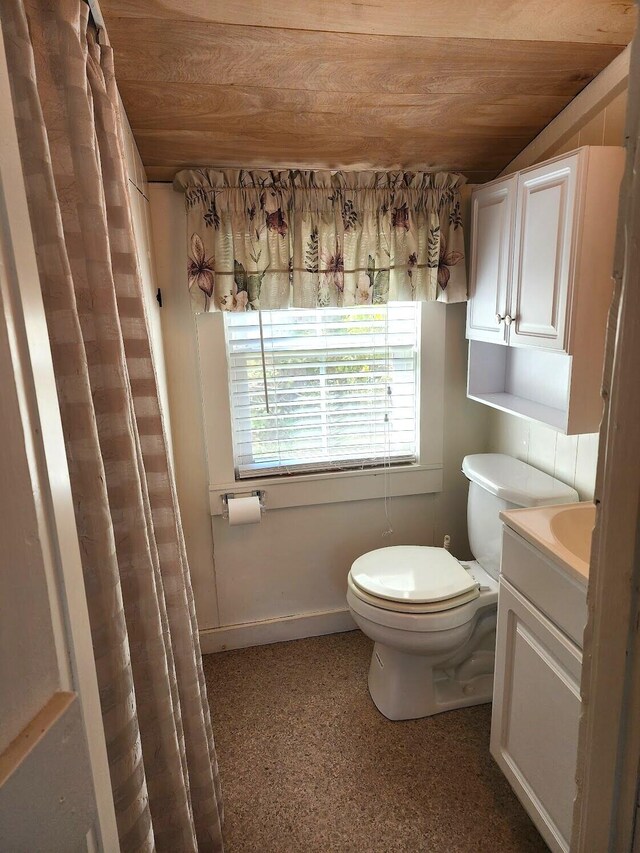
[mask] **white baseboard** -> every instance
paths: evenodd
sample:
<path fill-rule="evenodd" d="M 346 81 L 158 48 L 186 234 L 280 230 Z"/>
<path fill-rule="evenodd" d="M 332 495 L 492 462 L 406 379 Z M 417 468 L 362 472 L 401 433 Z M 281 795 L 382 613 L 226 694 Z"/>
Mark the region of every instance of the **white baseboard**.
<path fill-rule="evenodd" d="M 202 654 L 205 654 L 260 645 L 354 630 L 356 626 L 348 609 L 316 612 L 261 621 L 201 630 L 199 634 Z"/>

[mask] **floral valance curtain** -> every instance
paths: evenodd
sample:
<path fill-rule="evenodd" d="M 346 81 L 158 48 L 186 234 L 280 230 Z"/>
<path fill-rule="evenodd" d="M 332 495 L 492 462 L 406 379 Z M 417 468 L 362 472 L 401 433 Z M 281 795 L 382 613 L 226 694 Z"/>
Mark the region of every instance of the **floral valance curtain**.
<path fill-rule="evenodd" d="M 467 299 L 463 233 L 460 206 L 460 186 L 466 181 L 461 175 L 444 173 L 294 171 L 257 171 L 200 169 L 180 171 L 173 185 L 186 195 L 189 285 L 194 311 L 300 308 L 381 304 L 391 301 L 428 301 L 459 302 Z"/>

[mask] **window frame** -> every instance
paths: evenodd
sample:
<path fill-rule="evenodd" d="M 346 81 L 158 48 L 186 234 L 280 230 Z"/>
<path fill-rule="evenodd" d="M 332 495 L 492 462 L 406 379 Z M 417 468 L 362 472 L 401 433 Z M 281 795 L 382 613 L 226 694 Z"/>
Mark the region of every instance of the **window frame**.
<path fill-rule="evenodd" d="M 259 490 L 265 491 L 267 509 L 271 509 L 377 498 L 438 492 L 442 490 L 445 345 L 445 306 L 441 303 L 422 303 L 420 322 L 419 413 L 418 459 L 415 463 L 357 469 L 236 479 L 234 460 L 231 410 L 226 345 L 222 312 L 203 313 L 196 316 L 196 329 L 211 515 L 221 515 L 224 507 L 222 496 L 226 494 L 244 494 Z"/>

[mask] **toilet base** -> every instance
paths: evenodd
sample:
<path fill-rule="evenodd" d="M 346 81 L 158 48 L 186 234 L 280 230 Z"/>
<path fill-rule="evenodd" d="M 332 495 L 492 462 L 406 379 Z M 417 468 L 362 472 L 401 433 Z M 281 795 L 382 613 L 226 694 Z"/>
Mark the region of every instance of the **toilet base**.
<path fill-rule="evenodd" d="M 434 667 L 432 659 L 424 656 L 404 652 L 376 642 L 374 647 L 369 670 L 368 683 L 370 695 L 378 710 L 387 718 L 394 721 L 419 718 L 454 709 L 492 702 L 494 652 L 488 649 L 476 649 L 458 666 Z"/>

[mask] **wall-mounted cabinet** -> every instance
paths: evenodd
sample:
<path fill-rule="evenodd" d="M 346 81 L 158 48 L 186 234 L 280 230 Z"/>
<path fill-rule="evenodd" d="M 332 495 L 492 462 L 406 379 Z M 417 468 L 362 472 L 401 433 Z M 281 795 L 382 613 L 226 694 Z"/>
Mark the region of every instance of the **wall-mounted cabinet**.
<path fill-rule="evenodd" d="M 468 396 L 498 409 L 541 422 L 569 434 L 598 431 L 602 410 L 600 391 L 607 314 L 612 292 L 613 257 L 619 189 L 624 163 L 624 149 L 611 147 L 586 147 L 477 188 L 472 195 L 470 287 L 467 318 L 467 336 L 470 340 L 469 355 Z"/>

